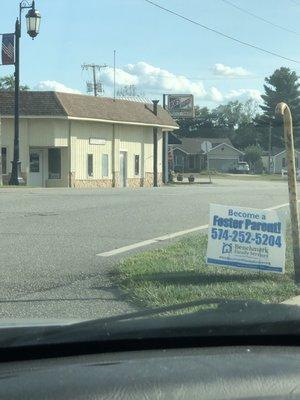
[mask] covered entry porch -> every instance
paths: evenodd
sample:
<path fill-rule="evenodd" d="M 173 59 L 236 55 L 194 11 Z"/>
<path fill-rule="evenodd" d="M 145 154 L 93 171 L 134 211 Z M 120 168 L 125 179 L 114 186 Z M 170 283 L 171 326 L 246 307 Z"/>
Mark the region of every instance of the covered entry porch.
<path fill-rule="evenodd" d="M 68 148 L 64 147 L 29 147 L 29 168 L 27 185 L 35 187 L 68 187 L 69 183 L 68 175 Z"/>

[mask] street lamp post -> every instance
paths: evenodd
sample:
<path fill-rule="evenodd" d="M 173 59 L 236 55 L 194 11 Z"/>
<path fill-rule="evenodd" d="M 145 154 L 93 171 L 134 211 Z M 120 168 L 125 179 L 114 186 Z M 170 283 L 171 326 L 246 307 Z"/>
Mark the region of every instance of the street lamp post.
<path fill-rule="evenodd" d="M 38 35 L 39 31 L 41 17 L 39 12 L 35 8 L 35 1 L 33 0 L 31 5 L 29 1 L 23 0 L 19 6 L 19 18 L 17 18 L 15 26 L 15 75 L 14 73 L 15 81 L 15 99 L 14 122 L 14 146 L 11 176 L 9 182 L 10 185 L 16 185 L 23 184 L 24 181 L 21 175 L 21 163 L 19 159 L 19 90 L 19 83 L 20 79 L 19 75 L 20 55 L 21 20 L 22 12 L 25 9 L 30 9 L 26 15 L 27 27 L 27 32 L 29 36 L 33 39 Z"/>

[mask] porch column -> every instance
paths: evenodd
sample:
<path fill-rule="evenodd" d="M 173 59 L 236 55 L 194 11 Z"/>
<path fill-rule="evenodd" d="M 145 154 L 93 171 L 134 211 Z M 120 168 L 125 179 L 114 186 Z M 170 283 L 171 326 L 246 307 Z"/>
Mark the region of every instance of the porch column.
<path fill-rule="evenodd" d="M 1 123 L 1 115 L 0 117 L 0 186 L 4 185 L 3 184 L 2 173 L 2 132 L 1 128 L 2 130 Z"/>
<path fill-rule="evenodd" d="M 120 141 L 118 133 L 118 128 L 119 127 L 114 124 L 113 125 L 113 129 L 112 150 L 112 186 L 115 187 L 120 187 L 120 158 L 119 160 L 120 154 Z"/>
<path fill-rule="evenodd" d="M 163 133 L 163 182 L 164 184 L 168 183 L 169 178 L 168 163 L 168 131 L 164 132 Z"/>
<path fill-rule="evenodd" d="M 68 142 L 69 148 L 68 156 L 69 160 L 69 187 L 75 187 L 76 185 L 75 181 L 76 175 L 76 146 L 77 136 L 73 136 L 72 133 L 72 122 L 73 121 L 69 120 L 69 144 Z"/>

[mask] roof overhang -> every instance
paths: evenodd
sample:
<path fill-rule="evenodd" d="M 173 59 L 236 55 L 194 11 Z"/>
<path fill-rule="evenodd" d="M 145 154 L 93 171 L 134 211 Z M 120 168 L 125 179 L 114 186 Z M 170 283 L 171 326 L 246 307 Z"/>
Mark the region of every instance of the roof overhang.
<path fill-rule="evenodd" d="M 245 154 L 245 153 L 238 149 L 234 147 L 233 146 L 226 143 L 221 143 L 216 146 L 211 148 L 211 149 L 204 153 L 208 154 L 214 150 L 222 146 L 225 146 L 230 148 L 243 155 Z"/>
<path fill-rule="evenodd" d="M 30 115 L 23 116 L 25 115 L 21 116 L 20 115 L 20 119 L 48 119 L 71 120 L 77 121 L 98 122 L 111 124 L 128 125 L 138 126 L 153 127 L 161 128 L 164 131 L 170 131 L 179 129 L 179 127 L 178 126 L 154 124 L 145 123 L 139 122 L 127 121 L 109 120 L 105 119 L 87 118 L 67 116 L 56 116 L 42 115 L 38 116 Z M 9 115 L 10 116 L 5 115 L 1 115 L 0 118 L 3 119 L 13 119 L 14 117 L 15 116 Z"/>

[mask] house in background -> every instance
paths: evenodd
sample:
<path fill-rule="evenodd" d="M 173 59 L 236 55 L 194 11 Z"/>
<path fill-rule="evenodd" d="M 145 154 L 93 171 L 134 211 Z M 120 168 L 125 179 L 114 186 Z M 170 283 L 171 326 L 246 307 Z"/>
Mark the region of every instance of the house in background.
<path fill-rule="evenodd" d="M 207 159 L 209 162 L 210 169 L 223 172 L 229 172 L 242 158 L 244 153 L 234 147 L 228 138 L 179 138 L 181 144 L 176 143 L 172 144 L 169 141 L 169 145 L 173 154 L 172 159 L 173 165 L 172 169 L 176 172 L 199 172 L 207 167 Z"/>
<path fill-rule="evenodd" d="M 286 150 L 284 149 L 275 148 L 271 150 L 270 159 L 270 169 L 269 166 L 269 152 L 267 151 L 263 152 L 262 159 L 263 164 L 266 171 L 270 171 L 271 173 L 280 174 L 281 174 L 282 170 L 286 170 L 287 168 L 287 163 Z M 299 169 L 300 165 L 300 150 L 295 149 L 295 161 L 296 169 Z"/>
<path fill-rule="evenodd" d="M 244 153 L 230 144 L 226 143 L 222 143 L 213 147 L 208 151 L 207 155 L 207 159 L 209 163 L 210 170 L 213 170 L 221 172 L 230 172 L 237 166 L 239 161 L 242 161 Z"/>

